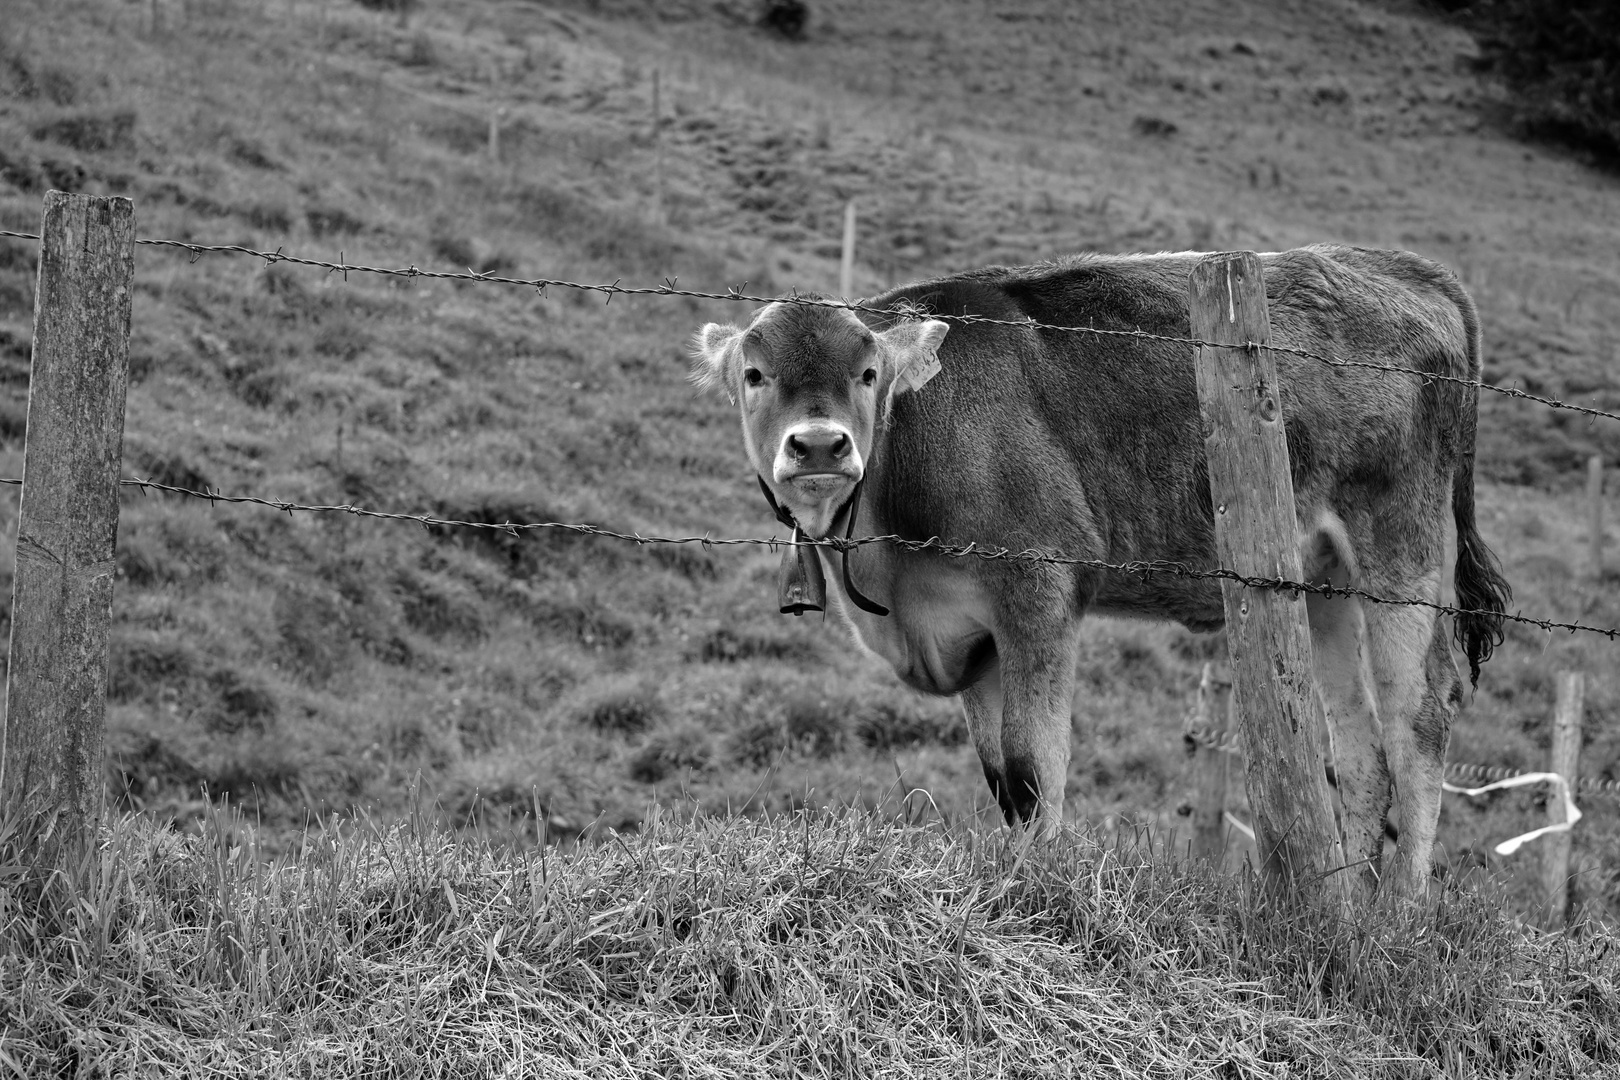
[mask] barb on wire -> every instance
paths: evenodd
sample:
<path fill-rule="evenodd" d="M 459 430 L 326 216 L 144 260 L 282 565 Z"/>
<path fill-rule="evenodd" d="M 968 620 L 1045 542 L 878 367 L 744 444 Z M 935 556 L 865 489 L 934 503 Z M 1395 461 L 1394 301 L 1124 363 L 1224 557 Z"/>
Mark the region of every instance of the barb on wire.
<path fill-rule="evenodd" d="M 670 296 L 752 303 L 780 303 L 841 308 L 886 316 L 923 317 L 962 324 L 998 325 L 1026 329 L 1150 340 L 1202 348 L 1264 348 L 1344 368 L 1356 368 L 1408 375 L 1427 381 L 1442 381 L 1594 417 L 1620 421 L 1620 413 L 1573 403 L 1475 379 L 1376 362 L 1345 359 L 1287 345 L 1247 343 L 1237 345 L 1137 330 L 1115 330 L 1039 323 L 1028 319 L 1010 320 L 977 315 L 949 315 L 902 307 L 881 308 L 845 300 L 833 300 L 801 295 L 794 289 L 789 295 L 771 297 L 748 294 L 746 282 L 720 293 L 677 288 L 675 280 L 667 277 L 662 285 L 638 287 L 622 285 L 622 278 L 603 285 L 545 278 L 523 279 L 473 271 L 453 272 L 423 270 L 414 264 L 399 268 L 348 264 L 342 252 L 337 263 L 289 255 L 280 248 L 268 252 L 241 245 L 213 245 L 166 239 L 138 238 L 136 244 L 176 248 L 189 253 L 193 263 L 205 253 L 241 254 L 265 260 L 267 265 L 284 262 L 341 273 L 347 282 L 349 271 L 389 276 L 467 281 L 518 286 L 543 294 L 549 286 L 604 294 L 608 303 L 616 295 Z M 0 229 L 0 236 L 39 240 L 38 235 Z"/>
<path fill-rule="evenodd" d="M 1239 741 L 1239 733 L 1236 729 L 1219 728 L 1195 724 L 1187 724 L 1183 729 L 1183 737 L 1197 745 L 1212 750 L 1224 753 L 1241 755 L 1243 751 Z"/>
<path fill-rule="evenodd" d="M 885 544 L 912 552 L 930 552 L 946 557 L 1069 565 L 1133 576 L 1163 574 L 1196 579 L 1232 581 L 1249 588 L 1356 598 L 1384 605 L 1422 608 L 1453 616 L 1474 615 L 1516 622 L 1547 631 L 1592 632 L 1616 641 L 1620 627 L 1608 628 L 1500 612 L 1455 607 L 1415 598 L 1388 598 L 1355 587 L 1299 582 L 1284 578 L 1245 575 L 1225 567 L 1201 569 L 1176 561 L 1152 560 L 1115 563 L 1029 548 L 1019 550 L 978 544 L 950 545 L 937 536 L 919 541 L 892 534 L 851 538 L 716 538 L 708 535 L 671 537 L 626 533 L 586 523 L 538 522 L 484 522 L 437 518 L 430 515 L 378 511 L 350 504 L 301 504 L 274 498 L 225 494 L 214 489 L 198 490 L 137 478 L 123 478 L 119 484 L 144 491 L 153 490 L 220 503 L 263 505 L 283 512 L 338 513 L 385 520 L 412 521 L 427 527 L 464 528 L 517 534 L 531 531 L 555 530 L 622 540 L 640 545 L 763 546 L 773 550 L 782 545 L 823 547 L 842 552 L 873 544 Z M 0 478 L 0 485 L 21 485 L 20 478 Z"/>

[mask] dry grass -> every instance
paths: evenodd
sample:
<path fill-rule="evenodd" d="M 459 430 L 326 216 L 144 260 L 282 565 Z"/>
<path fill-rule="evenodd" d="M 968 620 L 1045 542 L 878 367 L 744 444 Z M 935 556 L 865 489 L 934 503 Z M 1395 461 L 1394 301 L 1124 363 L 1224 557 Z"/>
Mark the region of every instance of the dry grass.
<path fill-rule="evenodd" d="M 0 1062 L 19 1075 L 550 1076 L 890 1076 L 1349 1077 L 1610 1075 L 1620 1062 L 1620 959 L 1601 948 L 1519 930 L 1474 889 L 1451 889 L 1425 909 L 1380 913 L 1355 926 L 1276 909 L 1253 894 L 1248 879 L 1211 875 L 1139 842 L 1103 846 L 1083 833 L 1020 851 L 1000 832 L 906 824 L 858 813 L 680 822 L 654 812 L 641 832 L 586 845 L 521 852 L 449 836 L 414 816 L 389 829 L 358 825 L 304 836 L 295 855 L 261 862 L 245 821 L 219 809 L 197 837 L 180 837 L 134 817 L 117 820 L 92 850 L 50 876 L 20 860 L 26 839 L 10 831 L 0 844 L 8 884 L 0 914 Z"/>

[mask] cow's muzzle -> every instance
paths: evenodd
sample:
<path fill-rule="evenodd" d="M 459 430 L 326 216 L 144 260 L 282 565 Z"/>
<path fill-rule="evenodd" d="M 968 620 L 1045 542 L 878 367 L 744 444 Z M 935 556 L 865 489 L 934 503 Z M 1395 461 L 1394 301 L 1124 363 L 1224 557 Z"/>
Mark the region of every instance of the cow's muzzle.
<path fill-rule="evenodd" d="M 799 425 L 785 433 L 773 468 L 776 481 L 781 484 L 790 484 L 806 499 L 817 501 L 838 495 L 862 478 L 864 471 L 861 455 L 850 432 L 842 425 L 824 423 Z"/>

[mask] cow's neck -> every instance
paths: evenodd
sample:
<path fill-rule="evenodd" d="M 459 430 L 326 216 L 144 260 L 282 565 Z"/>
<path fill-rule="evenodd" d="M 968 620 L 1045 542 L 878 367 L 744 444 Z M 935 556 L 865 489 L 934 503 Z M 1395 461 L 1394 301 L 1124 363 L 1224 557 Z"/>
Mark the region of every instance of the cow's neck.
<path fill-rule="evenodd" d="M 856 607 L 875 616 L 884 617 L 889 616 L 889 609 L 865 596 L 854 584 L 849 567 L 849 548 L 840 548 L 842 583 L 846 594 Z M 858 516 L 861 491 L 864 480 L 855 484 L 850 496 L 833 515 L 827 535 L 836 535 L 841 520 L 844 524 L 846 540 L 853 536 Z M 778 520 L 795 531 L 795 539 L 802 530 L 790 510 L 780 504 L 762 477 L 757 477 L 760 488 Z M 784 563 L 797 558 L 797 549 L 791 548 L 784 552 Z M 797 614 L 808 605 L 801 605 Z"/>

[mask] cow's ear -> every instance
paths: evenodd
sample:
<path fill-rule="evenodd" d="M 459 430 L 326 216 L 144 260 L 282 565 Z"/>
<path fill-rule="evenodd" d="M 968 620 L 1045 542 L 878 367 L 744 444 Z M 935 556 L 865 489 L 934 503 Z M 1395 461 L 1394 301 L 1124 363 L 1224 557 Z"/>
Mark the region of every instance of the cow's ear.
<path fill-rule="evenodd" d="M 879 335 L 896 361 L 896 369 L 889 387 L 889 399 L 899 394 L 919 390 L 941 371 L 941 366 L 937 354 L 949 328 L 947 322 L 931 319 L 907 319 Z"/>
<path fill-rule="evenodd" d="M 736 393 L 733 384 L 734 376 L 731 371 L 730 357 L 740 341 L 744 331 L 731 324 L 708 323 L 694 335 L 690 350 L 693 363 L 690 378 L 700 390 L 722 390 L 731 403 L 736 404 Z"/>

